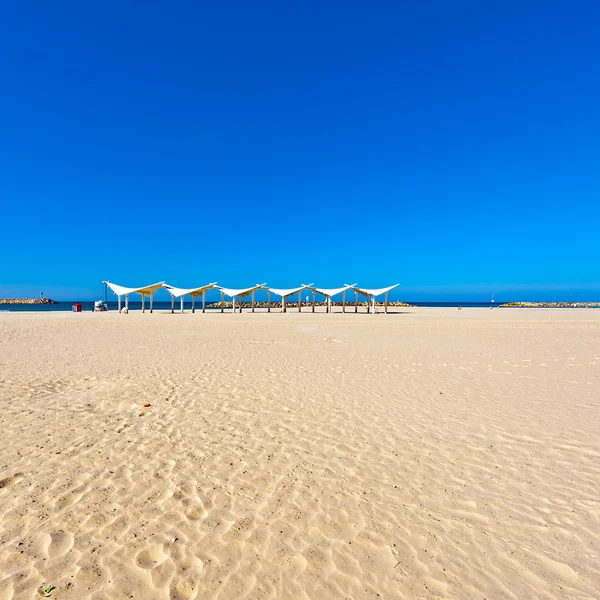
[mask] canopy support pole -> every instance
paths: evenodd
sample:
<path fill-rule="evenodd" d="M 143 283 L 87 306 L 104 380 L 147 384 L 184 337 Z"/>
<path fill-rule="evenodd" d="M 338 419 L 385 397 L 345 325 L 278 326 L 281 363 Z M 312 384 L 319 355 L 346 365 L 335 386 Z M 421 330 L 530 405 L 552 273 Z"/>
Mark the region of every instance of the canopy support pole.
<path fill-rule="evenodd" d="M 180 306 L 181 314 L 184 314 L 184 295 L 182 294 L 180 298 Z"/>
<path fill-rule="evenodd" d="M 388 314 L 388 292 L 385 293 L 384 302 L 384 307 L 385 314 Z"/>
<path fill-rule="evenodd" d="M 330 313 L 331 311 L 331 296 L 327 296 L 327 312 Z"/>
<path fill-rule="evenodd" d="M 312 290 L 312 311 L 314 314 L 315 310 L 315 292 L 316 291 Z"/>
<path fill-rule="evenodd" d="M 286 300 L 285 296 L 282 296 L 282 305 L 281 312 L 284 313 L 286 312 Z"/>
<path fill-rule="evenodd" d="M 359 312 L 358 311 L 358 293 L 359 292 L 355 291 L 355 313 Z"/>
<path fill-rule="evenodd" d="M 193 295 L 191 296 L 192 300 L 192 312 L 194 315 L 195 311 L 195 296 Z"/>
<path fill-rule="evenodd" d="M 202 295 L 202 312 L 205 313 L 205 293 L 203 290 Z"/>
<path fill-rule="evenodd" d="M 298 312 L 301 312 L 302 305 L 301 296 L 301 291 L 298 291 Z"/>
<path fill-rule="evenodd" d="M 171 295 L 171 313 L 174 314 L 174 295 Z"/>
<path fill-rule="evenodd" d="M 376 315 L 376 303 L 375 296 L 372 296 L 372 314 Z"/>
<path fill-rule="evenodd" d="M 153 294 L 150 294 L 150 313 L 153 313 Z"/>
<path fill-rule="evenodd" d="M 234 315 L 235 313 L 235 296 L 232 296 L 232 311 Z"/>
<path fill-rule="evenodd" d="M 342 293 L 342 312 L 345 313 L 345 289 Z"/>
<path fill-rule="evenodd" d="M 251 296 L 252 307 L 251 308 L 251 312 L 255 313 L 255 292 L 253 289 Z"/>
<path fill-rule="evenodd" d="M 145 313 L 145 296 L 146 295 L 142 294 L 142 313 Z"/>
<path fill-rule="evenodd" d="M 271 313 L 271 293 L 272 292 L 268 291 L 267 306 L 267 312 Z"/>
<path fill-rule="evenodd" d="M 118 313 L 121 313 L 121 297 L 122 296 L 118 295 Z"/>
<path fill-rule="evenodd" d="M 224 301 L 224 294 L 225 293 L 221 292 L 221 313 L 225 312 L 224 311 L 224 305 L 223 307 Z"/>
<path fill-rule="evenodd" d="M 128 302 L 129 294 L 126 294 L 125 297 L 125 307 L 127 311 L 128 314 Z"/>

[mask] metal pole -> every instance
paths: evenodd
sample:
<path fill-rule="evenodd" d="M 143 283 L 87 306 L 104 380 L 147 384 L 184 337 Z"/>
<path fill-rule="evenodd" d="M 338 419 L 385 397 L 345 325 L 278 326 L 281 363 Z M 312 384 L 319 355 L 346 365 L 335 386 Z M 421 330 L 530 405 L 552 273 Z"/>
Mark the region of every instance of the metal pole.
<path fill-rule="evenodd" d="M 192 313 L 195 313 L 195 296 L 193 295 L 191 296 L 192 300 Z"/>
<path fill-rule="evenodd" d="M 121 297 L 122 296 L 118 295 L 118 313 L 121 313 Z"/>
<path fill-rule="evenodd" d="M 252 299 L 251 297 L 252 302 L 252 306 L 251 310 L 254 314 L 255 310 L 255 292 L 253 289 L 252 294 Z"/>
<path fill-rule="evenodd" d="M 202 312 L 205 313 L 205 291 L 203 291 L 202 294 Z"/>
<path fill-rule="evenodd" d="M 184 314 L 184 295 L 182 294 L 180 298 L 180 306 L 181 314 Z"/>
<path fill-rule="evenodd" d="M 142 294 L 142 313 L 146 312 L 145 311 L 145 296 L 146 295 Z"/>
<path fill-rule="evenodd" d="M 388 292 L 386 292 L 385 295 L 384 303 L 385 307 L 385 314 L 388 314 Z"/>
<path fill-rule="evenodd" d="M 355 313 L 359 312 L 358 311 L 358 293 L 359 292 L 355 291 Z"/>
<path fill-rule="evenodd" d="M 301 312 L 302 303 L 301 300 L 301 291 L 299 291 L 298 294 L 298 312 Z"/>
<path fill-rule="evenodd" d="M 315 310 L 315 292 L 316 291 L 312 290 L 312 311 L 314 314 Z"/>
<path fill-rule="evenodd" d="M 342 312 L 345 313 L 345 289 L 342 293 Z"/>
<path fill-rule="evenodd" d="M 224 299 L 224 294 L 225 293 L 221 292 L 221 313 L 225 312 L 224 311 L 224 305 L 223 307 Z"/>
<path fill-rule="evenodd" d="M 331 311 L 331 296 L 327 296 L 327 312 L 330 313 Z"/>
<path fill-rule="evenodd" d="M 235 296 L 232 296 L 232 311 L 234 315 L 235 313 Z"/>
<path fill-rule="evenodd" d="M 286 300 L 285 296 L 282 296 L 282 307 L 281 312 L 284 313 L 286 312 Z"/>
<path fill-rule="evenodd" d="M 126 294 L 125 297 L 125 307 L 128 313 L 128 300 L 129 294 Z"/>
<path fill-rule="evenodd" d="M 150 313 L 154 312 L 153 311 L 153 294 L 150 294 Z"/>
<path fill-rule="evenodd" d="M 267 306 L 267 310 L 270 314 L 271 310 L 271 293 L 269 289 L 268 294 Z"/>
<path fill-rule="evenodd" d="M 172 295 L 171 298 L 171 312 L 173 315 L 174 311 L 174 295 Z"/>

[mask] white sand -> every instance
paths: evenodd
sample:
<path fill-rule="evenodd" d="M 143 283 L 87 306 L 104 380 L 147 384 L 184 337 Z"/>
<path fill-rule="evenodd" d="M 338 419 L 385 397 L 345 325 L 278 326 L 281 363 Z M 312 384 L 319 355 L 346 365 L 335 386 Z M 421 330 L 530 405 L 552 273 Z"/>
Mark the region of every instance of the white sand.
<path fill-rule="evenodd" d="M 404 309 L 395 315 L 315 314 L 44 314 L 0 313 L 0 599 L 33 599 L 41 583 L 56 585 L 52 598 L 69 599 L 406 598 L 600 598 L 600 310 Z"/>

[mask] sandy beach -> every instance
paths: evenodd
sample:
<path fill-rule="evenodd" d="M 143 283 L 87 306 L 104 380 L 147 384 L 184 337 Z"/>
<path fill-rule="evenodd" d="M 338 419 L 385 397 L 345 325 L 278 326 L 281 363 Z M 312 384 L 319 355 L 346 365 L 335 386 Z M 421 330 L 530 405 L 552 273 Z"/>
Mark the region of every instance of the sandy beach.
<path fill-rule="evenodd" d="M 0 599 L 34 599 L 41 584 L 57 586 L 51 597 L 60 600 L 292 599 L 433 598 L 480 599 L 593 599 L 600 595 L 600 310 L 406 308 L 389 315 L 286 313 L 224 314 L 0 313 Z"/>

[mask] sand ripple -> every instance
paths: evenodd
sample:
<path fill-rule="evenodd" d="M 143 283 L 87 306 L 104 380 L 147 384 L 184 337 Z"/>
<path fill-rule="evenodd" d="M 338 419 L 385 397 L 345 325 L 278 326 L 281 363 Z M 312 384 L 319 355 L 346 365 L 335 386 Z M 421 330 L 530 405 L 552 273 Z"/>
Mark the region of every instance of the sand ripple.
<path fill-rule="evenodd" d="M 41 583 L 56 585 L 56 599 L 335 598 L 595 598 L 600 587 L 599 417 L 600 367 L 596 356 L 600 341 L 600 313 L 567 311 L 547 318 L 548 312 L 415 311 L 385 316 L 288 314 L 222 315 L 0 315 L 0 331 L 10 354 L 1 356 L 0 403 L 0 599 L 34 598 Z"/>

